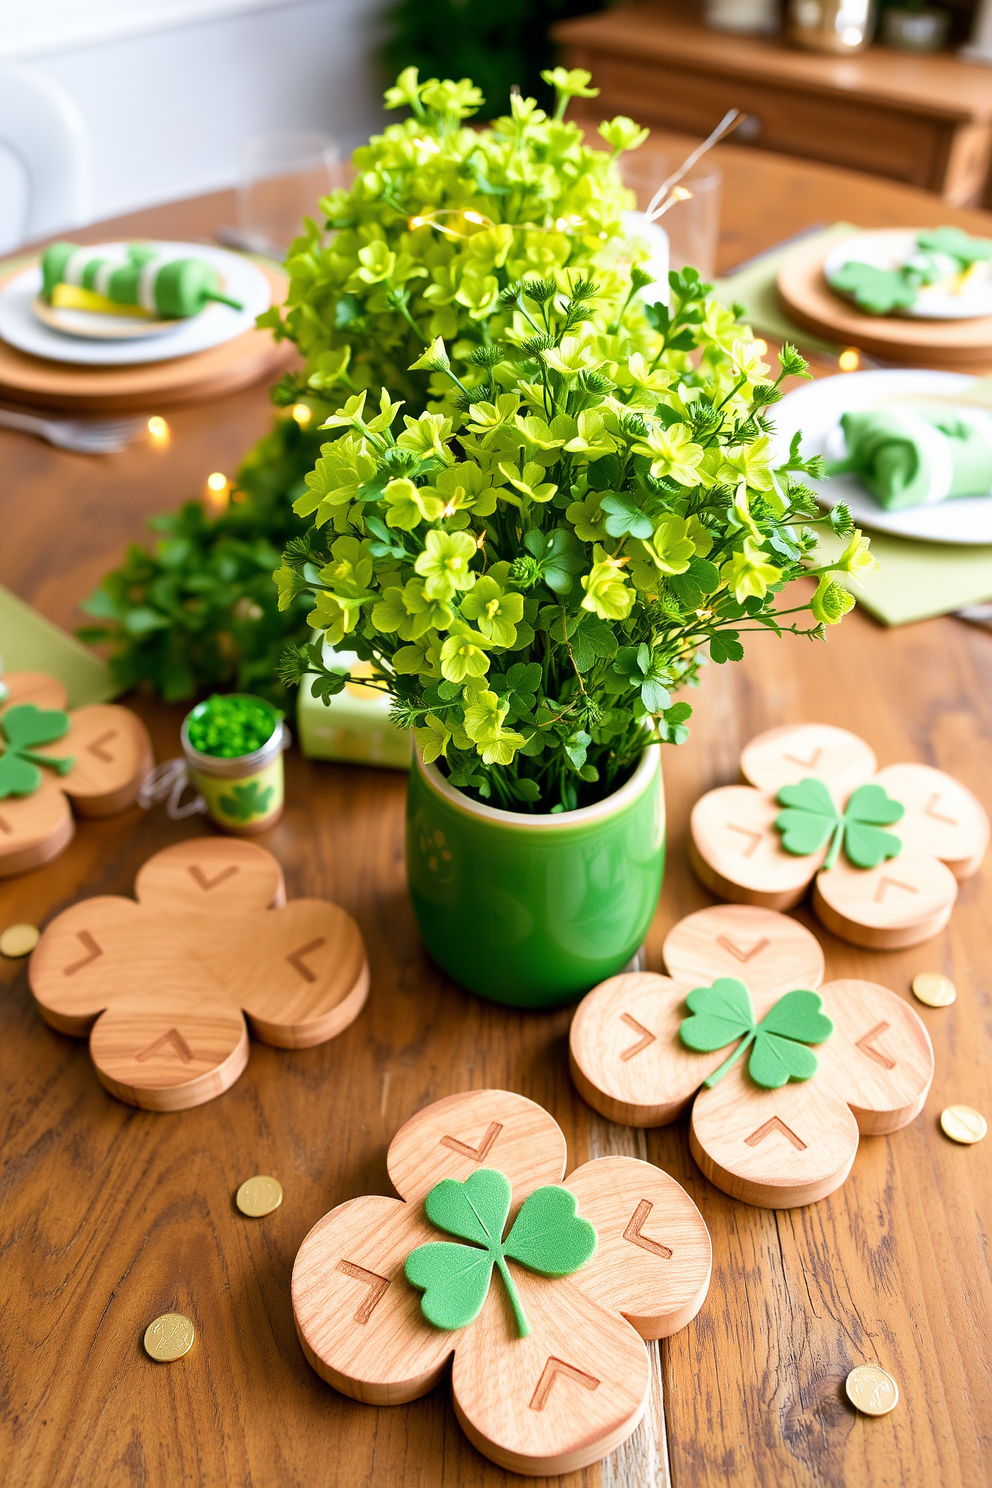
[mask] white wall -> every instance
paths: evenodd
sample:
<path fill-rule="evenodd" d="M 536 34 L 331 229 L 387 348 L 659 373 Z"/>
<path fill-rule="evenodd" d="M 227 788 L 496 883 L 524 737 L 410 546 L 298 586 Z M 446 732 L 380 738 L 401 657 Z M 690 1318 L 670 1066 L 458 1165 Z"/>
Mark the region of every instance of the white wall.
<path fill-rule="evenodd" d="M 80 109 L 90 134 L 94 168 L 91 220 L 234 184 L 240 143 L 252 135 L 297 128 L 322 129 L 348 151 L 382 123 L 379 73 L 374 54 L 379 36 L 379 15 L 389 0 L 172 0 L 156 6 L 152 0 L 127 0 L 127 5 L 87 0 L 0 0 L 0 61 L 32 67 L 61 84 Z M 0 150 L 0 252 L 17 242 L 24 197 L 13 160 Z"/>

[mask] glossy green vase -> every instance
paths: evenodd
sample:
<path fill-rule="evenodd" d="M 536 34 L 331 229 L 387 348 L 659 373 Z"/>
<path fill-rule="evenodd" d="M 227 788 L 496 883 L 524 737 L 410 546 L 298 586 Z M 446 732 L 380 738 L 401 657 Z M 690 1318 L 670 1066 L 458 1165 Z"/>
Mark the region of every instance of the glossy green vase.
<path fill-rule="evenodd" d="M 600 981 L 622 970 L 641 946 L 657 904 L 664 865 L 664 804 L 659 745 L 648 748 L 633 775 L 612 797 L 574 812 L 533 816 L 496 809 L 471 800 L 417 755 L 410 773 L 407 814 L 407 863 L 410 892 L 421 933 L 432 958 L 460 985 L 488 999 L 522 1007 L 549 1007 L 575 1001 Z"/>

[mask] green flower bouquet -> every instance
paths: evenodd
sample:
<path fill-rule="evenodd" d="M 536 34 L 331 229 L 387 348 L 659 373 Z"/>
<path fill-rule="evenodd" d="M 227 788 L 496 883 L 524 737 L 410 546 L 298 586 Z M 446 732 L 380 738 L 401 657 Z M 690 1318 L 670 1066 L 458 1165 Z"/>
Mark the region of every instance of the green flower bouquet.
<path fill-rule="evenodd" d="M 413 115 L 356 153 L 356 183 L 327 201 L 330 241 L 311 227 L 288 261 L 293 281 L 286 327 L 309 357 L 305 387 L 344 401 L 323 425 L 331 434 L 295 508 L 313 526 L 287 548 L 277 579 L 283 606 L 311 596 L 310 624 L 330 643 L 373 663 L 372 683 L 393 696 L 395 717 L 460 791 L 518 813 L 568 812 L 614 793 L 652 741 L 682 742 L 691 709 L 671 693 L 697 679 L 704 651 L 717 664 L 742 657 L 741 634 L 762 628 L 820 638 L 854 603 L 839 575 L 865 573 L 875 562 L 843 507 L 824 518 L 802 476 L 821 472 L 797 447 L 773 463 L 769 412 L 787 375 L 807 373 L 803 358 L 786 346 L 774 381 L 749 333 L 690 269 L 670 276 L 669 304 L 646 303 L 645 249 L 629 237 L 613 157 L 645 137 L 629 119 L 600 126 L 614 153 L 589 150 L 563 116 L 568 97 L 588 90 L 588 75 L 554 71 L 559 107 L 551 120 L 530 100 L 513 98 L 511 115 L 476 133 L 461 122 L 481 101 L 469 82 L 420 84 L 410 69 L 386 98 Z M 288 652 L 281 670 L 286 683 L 316 671 L 315 692 L 329 700 L 348 679 L 316 644 Z M 851 539 L 837 563 L 817 566 L 815 527 L 824 521 Z M 813 597 L 781 605 L 784 586 L 809 573 L 819 580 Z"/>

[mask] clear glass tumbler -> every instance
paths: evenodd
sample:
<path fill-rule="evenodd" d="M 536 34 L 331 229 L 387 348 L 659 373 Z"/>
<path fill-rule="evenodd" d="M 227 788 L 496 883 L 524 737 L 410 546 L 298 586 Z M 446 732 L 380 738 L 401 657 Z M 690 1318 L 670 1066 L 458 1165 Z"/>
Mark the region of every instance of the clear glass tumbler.
<path fill-rule="evenodd" d="M 688 199 L 676 202 L 658 221 L 669 237 L 671 269 L 680 269 L 688 265 L 693 265 L 704 279 L 711 279 L 715 273 L 720 221 L 720 198 L 722 175 L 718 167 L 704 158 L 678 184 L 692 194 Z M 619 164 L 624 183 L 636 193 L 638 210 L 646 210 L 662 183 L 679 168 L 683 157 L 651 146 L 650 141 L 643 146 L 621 157 Z"/>
<path fill-rule="evenodd" d="M 296 131 L 252 137 L 241 147 L 238 192 L 238 226 L 245 243 L 251 250 L 282 257 L 298 233 L 305 215 L 318 216 L 318 200 L 344 180 L 338 147 L 327 135 L 314 131 Z"/>

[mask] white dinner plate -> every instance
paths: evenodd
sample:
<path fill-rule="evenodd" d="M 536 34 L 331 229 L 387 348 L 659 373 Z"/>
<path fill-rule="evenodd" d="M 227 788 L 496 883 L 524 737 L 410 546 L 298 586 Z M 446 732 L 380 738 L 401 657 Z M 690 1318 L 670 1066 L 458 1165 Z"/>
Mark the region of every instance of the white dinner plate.
<path fill-rule="evenodd" d="M 900 267 L 917 252 L 917 236 L 926 229 L 892 229 L 861 233 L 838 244 L 828 255 L 823 264 L 823 272 L 834 293 L 853 303 L 853 297 L 831 285 L 832 277 L 847 263 L 852 261 L 866 263 L 878 268 L 893 269 Z M 992 261 L 979 264 L 960 293 L 951 292 L 942 284 L 920 287 L 914 306 L 897 311 L 898 317 L 943 320 L 969 319 L 992 315 Z"/>
<path fill-rule="evenodd" d="M 966 390 L 977 379 L 965 374 L 909 369 L 840 374 L 814 381 L 790 393 L 771 410 L 777 427 L 772 446 L 777 460 L 787 455 L 793 433 L 802 430 L 802 455 L 824 454 L 829 460 L 843 458 L 846 451 L 839 419 L 845 413 L 873 409 L 946 405 L 948 412 L 971 406 L 989 409 L 989 401 L 968 405 Z M 886 511 L 855 475 L 842 474 L 819 481 L 809 480 L 824 508 L 843 500 L 859 526 L 921 540 L 969 545 L 992 544 L 992 496 L 958 498 L 900 511 Z"/>
<path fill-rule="evenodd" d="M 256 317 L 271 305 L 270 283 L 259 267 L 243 256 L 210 245 L 157 241 L 154 246 L 168 257 L 200 257 L 215 265 L 226 293 L 243 303 L 242 311 L 216 302 L 207 305 L 198 315 L 175 322 L 170 331 L 137 340 L 94 340 L 64 333 L 40 321 L 33 306 L 42 284 L 42 270 L 37 264 L 15 276 L 0 294 L 0 339 L 32 356 L 63 363 L 97 366 L 140 364 L 167 360 L 199 352 L 224 343 L 252 328 Z M 121 244 L 94 245 L 94 251 L 122 248 Z"/>

